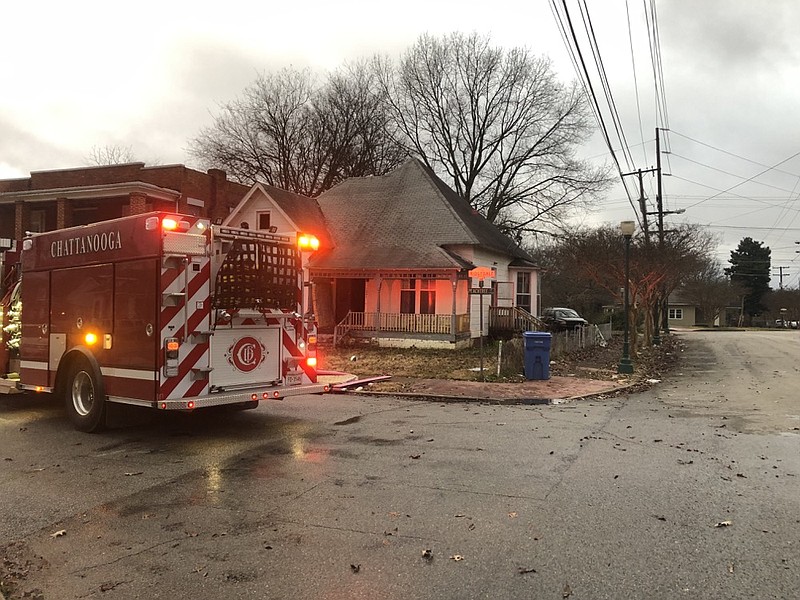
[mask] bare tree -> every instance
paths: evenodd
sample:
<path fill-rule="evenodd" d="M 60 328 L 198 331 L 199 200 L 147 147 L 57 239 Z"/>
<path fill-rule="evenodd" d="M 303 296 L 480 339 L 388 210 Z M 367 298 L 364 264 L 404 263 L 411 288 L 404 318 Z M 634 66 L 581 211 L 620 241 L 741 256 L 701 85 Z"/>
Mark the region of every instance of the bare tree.
<path fill-rule="evenodd" d="M 630 327 L 634 332 L 641 321 L 644 345 L 649 345 L 653 340 L 655 307 L 663 293 L 669 294 L 692 277 L 709 262 L 714 239 L 710 233 L 696 225 L 686 224 L 676 227 L 665 240 L 663 245 L 656 245 L 639 236 L 633 238 L 629 256 Z M 581 282 L 586 289 L 600 288 L 618 304 L 622 304 L 625 281 L 623 237 L 616 226 L 604 226 L 595 229 L 575 232 L 560 239 L 561 272 Z M 638 338 L 634 337 L 632 342 L 634 349 Z"/>
<path fill-rule="evenodd" d="M 455 33 L 440 39 L 423 34 L 396 67 L 388 58 L 376 58 L 373 62 L 382 93 L 395 119 L 397 131 L 404 143 L 433 170 L 442 174 L 458 193 L 480 211 L 486 218 L 519 239 L 525 234 L 564 228 L 564 221 L 574 209 L 588 206 L 609 184 L 608 171 L 575 158 L 577 149 L 593 131 L 590 109 L 577 84 L 563 86 L 556 78 L 548 59 L 532 56 L 527 49 L 517 48 L 507 51 L 491 46 L 489 37 Z"/>
<path fill-rule="evenodd" d="M 88 157 L 85 160 L 88 165 L 93 166 L 102 166 L 122 164 L 136 162 L 136 159 L 132 150 L 131 146 L 107 145 L 103 146 L 93 146 Z"/>
<path fill-rule="evenodd" d="M 732 284 L 725 274 L 721 265 L 716 261 L 709 261 L 696 272 L 687 277 L 681 288 L 681 292 L 686 300 L 695 304 L 699 307 L 704 322 L 709 325 L 713 324 L 725 308 L 739 303 L 739 297 L 746 292 L 739 286 Z"/>
<path fill-rule="evenodd" d="M 224 168 L 231 177 L 244 183 L 260 180 L 278 187 L 313 197 L 348 177 L 382 174 L 397 166 L 405 156 L 404 149 L 390 137 L 384 105 L 372 92 L 371 74 L 364 64 L 354 64 L 333 74 L 322 83 L 308 70 L 284 69 L 274 74 L 262 74 L 238 99 L 222 106 L 213 126 L 205 129 L 191 142 L 190 152 L 206 166 Z"/>

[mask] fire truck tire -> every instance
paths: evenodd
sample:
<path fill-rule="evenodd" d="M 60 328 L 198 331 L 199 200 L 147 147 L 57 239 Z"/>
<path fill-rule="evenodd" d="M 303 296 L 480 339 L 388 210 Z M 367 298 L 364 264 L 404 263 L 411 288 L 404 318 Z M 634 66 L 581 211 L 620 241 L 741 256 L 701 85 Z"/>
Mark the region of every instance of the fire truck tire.
<path fill-rule="evenodd" d="M 101 431 L 105 426 L 105 416 L 106 408 L 104 388 L 95 368 L 85 356 L 74 357 L 71 362 L 67 373 L 65 401 L 67 414 L 77 430 L 89 433 Z"/>

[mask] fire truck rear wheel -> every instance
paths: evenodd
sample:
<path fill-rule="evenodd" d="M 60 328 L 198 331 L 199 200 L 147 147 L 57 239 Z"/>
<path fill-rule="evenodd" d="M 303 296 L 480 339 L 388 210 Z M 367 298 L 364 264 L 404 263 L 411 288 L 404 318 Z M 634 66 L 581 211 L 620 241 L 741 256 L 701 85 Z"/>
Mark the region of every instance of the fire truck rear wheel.
<path fill-rule="evenodd" d="M 73 361 L 68 372 L 66 394 L 66 407 L 69 417 L 76 429 L 86 432 L 94 432 L 102 430 L 105 425 L 105 399 L 102 384 L 95 375 L 95 370 L 87 359 L 80 356 Z"/>

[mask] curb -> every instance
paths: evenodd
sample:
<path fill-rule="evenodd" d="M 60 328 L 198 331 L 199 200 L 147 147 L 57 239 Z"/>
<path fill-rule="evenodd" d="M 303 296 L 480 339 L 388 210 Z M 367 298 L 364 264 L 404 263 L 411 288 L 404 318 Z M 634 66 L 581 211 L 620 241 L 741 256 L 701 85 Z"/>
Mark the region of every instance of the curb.
<path fill-rule="evenodd" d="M 486 398 L 471 396 L 456 396 L 440 394 L 433 394 L 418 392 L 393 392 L 345 390 L 338 392 L 355 395 L 399 397 L 424 401 L 431 401 L 457 403 L 484 403 L 506 405 L 534 405 L 547 406 L 558 405 L 583 400 L 620 395 L 628 391 L 632 388 L 637 387 L 638 383 L 633 382 L 616 389 L 603 392 L 553 399 L 543 398 Z"/>

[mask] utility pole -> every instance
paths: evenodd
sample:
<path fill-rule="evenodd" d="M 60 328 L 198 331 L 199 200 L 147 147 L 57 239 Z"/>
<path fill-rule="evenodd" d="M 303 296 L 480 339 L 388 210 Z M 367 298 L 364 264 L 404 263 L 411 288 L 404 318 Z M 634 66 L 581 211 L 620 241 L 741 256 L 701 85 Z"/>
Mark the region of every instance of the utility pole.
<path fill-rule="evenodd" d="M 773 267 L 773 269 L 778 269 L 779 273 L 779 285 L 780 289 L 783 289 L 784 270 L 786 270 L 788 276 L 788 271 L 789 267 L 787 266 L 776 266 L 778 267 Z"/>
<path fill-rule="evenodd" d="M 672 211 L 664 211 L 663 206 L 662 179 L 660 140 L 660 128 L 655 128 L 656 154 L 657 190 L 657 211 L 651 214 L 657 215 L 657 224 L 659 244 L 659 252 L 663 256 L 666 229 L 664 229 L 664 216 L 670 214 L 681 214 L 685 212 L 684 208 Z M 661 340 L 659 329 L 663 330 L 665 334 L 669 334 L 668 311 L 668 295 L 662 285 L 662 293 L 656 304 L 654 323 L 655 322 L 654 344 L 659 345 Z"/>
<path fill-rule="evenodd" d="M 647 211 L 646 200 L 644 193 L 643 182 L 643 174 L 648 173 L 656 172 L 658 168 L 651 168 L 649 169 L 641 169 L 628 173 L 623 173 L 622 176 L 637 175 L 639 180 L 639 189 L 640 193 L 639 200 L 640 209 L 642 216 L 642 226 L 645 237 L 645 242 L 649 242 L 649 236 L 648 215 L 654 214 Z"/>

